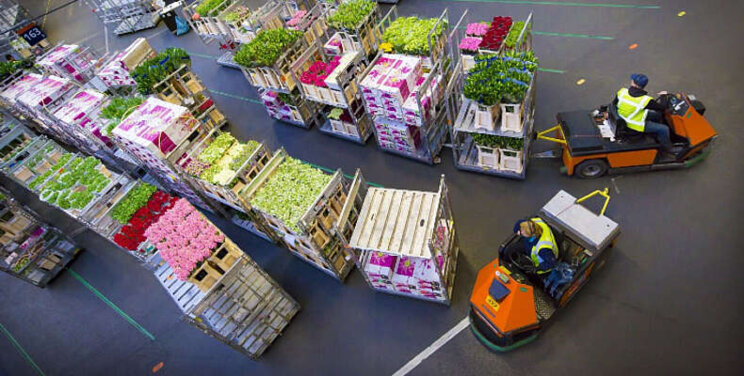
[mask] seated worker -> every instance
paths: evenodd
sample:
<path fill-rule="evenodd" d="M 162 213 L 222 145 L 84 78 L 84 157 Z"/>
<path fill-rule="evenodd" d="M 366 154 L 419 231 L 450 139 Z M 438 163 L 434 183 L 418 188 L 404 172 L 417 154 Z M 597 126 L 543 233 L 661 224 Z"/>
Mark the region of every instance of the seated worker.
<path fill-rule="evenodd" d="M 508 260 L 516 260 L 516 256 L 521 253 L 529 257 L 534 267 L 534 272 L 539 275 L 551 272 L 558 262 L 559 252 L 555 239 L 549 226 L 539 217 L 518 221 L 514 227 L 514 232 L 522 238 L 506 247 L 503 251 L 503 256 Z"/>
<path fill-rule="evenodd" d="M 661 123 L 663 120 L 663 113 L 667 108 L 652 98 L 644 89 L 648 82 L 647 75 L 635 73 L 630 76 L 631 80 L 629 88 L 622 88 L 618 91 L 615 101 L 617 107 L 618 115 L 625 120 L 629 129 L 637 132 L 655 134 L 664 151 L 670 151 L 672 147 L 669 127 Z M 661 95 L 668 94 L 664 91 L 659 93 Z"/>

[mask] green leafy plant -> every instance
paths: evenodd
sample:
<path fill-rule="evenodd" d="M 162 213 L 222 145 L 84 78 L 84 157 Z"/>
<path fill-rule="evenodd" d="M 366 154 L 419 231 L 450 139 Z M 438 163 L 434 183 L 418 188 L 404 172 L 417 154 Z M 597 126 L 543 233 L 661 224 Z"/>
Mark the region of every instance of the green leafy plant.
<path fill-rule="evenodd" d="M 101 117 L 112 121 L 106 126 L 106 134 L 110 134 L 110 132 L 120 124 L 124 117 L 130 113 L 144 102 L 144 98 L 138 97 L 116 97 L 111 100 L 109 104 L 101 110 Z"/>
<path fill-rule="evenodd" d="M 110 183 L 110 179 L 103 174 L 98 168 L 101 162 L 93 157 L 75 157 L 71 154 L 64 154 L 53 167 L 30 183 L 28 187 L 41 191 L 40 198 L 63 209 L 82 209 L 95 197 L 95 193 L 100 191 Z"/>
<path fill-rule="evenodd" d="M 150 198 L 157 189 L 155 186 L 145 183 L 140 183 L 128 192 L 125 197 L 120 200 L 113 208 L 111 212 L 111 217 L 120 223 L 125 224 L 128 222 L 137 210 L 146 205 Z"/>
<path fill-rule="evenodd" d="M 223 156 L 228 149 L 237 141 L 231 134 L 227 133 L 223 133 L 218 136 L 198 155 L 197 159 L 202 162 L 207 163 L 212 163 Z"/>
<path fill-rule="evenodd" d="M 284 104 L 291 105 L 295 105 L 295 101 L 290 94 L 282 93 L 277 93 L 277 98 L 283 102 Z"/>
<path fill-rule="evenodd" d="M 208 16 L 213 15 L 225 9 L 233 0 L 205 0 L 195 8 L 196 13 L 202 16 Z"/>
<path fill-rule="evenodd" d="M 150 59 L 146 60 L 141 63 L 133 70 L 131 74 L 137 85 L 138 92 L 143 95 L 147 95 L 151 93 L 154 86 L 159 82 L 185 64 L 190 64 L 190 57 L 185 50 L 178 48 L 168 48 L 163 52 Z"/>
<path fill-rule="evenodd" d="M 5 61 L 0 63 L 0 79 L 3 79 L 8 76 L 12 74 L 16 71 L 22 67 L 23 63 L 22 61 Z"/>
<path fill-rule="evenodd" d="M 258 148 L 260 144 L 255 141 L 251 140 L 246 143 L 239 146 L 238 153 L 230 163 L 230 169 L 237 171 L 248 159 Z"/>
<path fill-rule="evenodd" d="M 327 21 L 331 27 L 338 29 L 344 29 L 350 31 L 356 31 L 357 28 L 362 20 L 370 14 L 376 8 L 377 4 L 375 1 L 367 0 L 348 0 L 350 1 L 343 2 L 338 6 L 335 13 L 328 17 Z"/>
<path fill-rule="evenodd" d="M 247 7 L 242 6 L 238 6 L 236 9 L 223 15 L 222 18 L 225 21 L 229 23 L 234 23 L 243 19 L 249 16 L 251 12 Z"/>
<path fill-rule="evenodd" d="M 394 52 L 398 53 L 414 55 L 430 55 L 428 35 L 434 28 L 434 30 L 431 36 L 433 44 L 442 33 L 442 24 L 437 24 L 438 19 L 420 19 L 416 17 L 400 17 L 391 23 L 389 27 L 384 32 L 382 38 L 383 42 L 389 44 Z"/>
<path fill-rule="evenodd" d="M 537 67 L 537 61 L 532 51 L 523 53 L 509 52 L 503 56 L 493 55 L 475 56 L 476 66 L 470 70 L 463 89 L 464 96 L 486 106 L 492 106 L 503 100 L 507 103 L 520 103 L 529 87 L 533 74 Z"/>
<path fill-rule="evenodd" d="M 473 141 L 477 144 L 481 146 L 493 148 L 516 150 L 518 151 L 523 149 L 524 144 L 524 140 L 522 138 L 518 138 L 502 136 L 493 135 L 476 133 L 472 135 Z"/>
<path fill-rule="evenodd" d="M 335 109 L 331 110 L 328 116 L 330 119 L 339 120 L 342 114 L 343 114 L 343 110 L 339 108 L 333 108 Z"/>
<path fill-rule="evenodd" d="M 514 48 L 516 44 L 517 40 L 525 25 L 525 21 L 515 21 L 512 25 L 510 30 L 505 40 L 504 41 L 504 45 L 508 48 Z M 530 27 L 528 25 L 528 33 Z"/>
<path fill-rule="evenodd" d="M 331 180 L 333 176 L 325 174 L 321 171 L 306 164 L 299 160 L 287 157 L 250 202 L 255 207 L 278 218 L 293 231 L 299 232 L 297 225 L 301 217 L 319 196 L 323 189 Z"/>
<path fill-rule="evenodd" d="M 303 35 L 302 31 L 282 29 L 261 30 L 249 43 L 242 45 L 239 51 L 235 54 L 234 61 L 240 65 L 251 68 L 256 67 L 272 66 L 276 61 L 285 51 Z"/>

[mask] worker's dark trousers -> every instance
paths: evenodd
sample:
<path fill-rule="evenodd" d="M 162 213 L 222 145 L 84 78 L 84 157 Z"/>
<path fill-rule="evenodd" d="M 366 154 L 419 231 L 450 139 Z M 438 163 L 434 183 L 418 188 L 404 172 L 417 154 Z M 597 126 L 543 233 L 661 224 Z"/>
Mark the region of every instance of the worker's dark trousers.
<path fill-rule="evenodd" d="M 663 115 L 658 112 L 649 110 L 647 115 L 645 124 L 644 133 L 654 134 L 664 150 L 670 150 L 672 146 L 670 136 L 670 131 L 668 125 L 662 124 L 663 120 Z"/>

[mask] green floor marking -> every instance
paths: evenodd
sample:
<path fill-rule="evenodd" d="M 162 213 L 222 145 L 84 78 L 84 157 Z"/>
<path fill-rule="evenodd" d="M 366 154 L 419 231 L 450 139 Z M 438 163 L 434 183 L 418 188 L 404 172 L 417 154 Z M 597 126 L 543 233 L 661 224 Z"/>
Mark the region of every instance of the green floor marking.
<path fill-rule="evenodd" d="M 189 55 L 195 56 L 208 59 L 215 59 L 219 57 L 217 56 L 193 52 L 188 52 Z"/>
<path fill-rule="evenodd" d="M 155 337 L 141 325 L 123 311 L 100 292 L 87 281 L 83 277 L 73 270 L 68 268 L 68 272 L 78 281 L 82 284 L 95 295 L 121 316 L 128 322 L 137 329 L 143 334 L 151 340 L 155 342 Z"/>
<path fill-rule="evenodd" d="M 0 323 L 0 332 L 2 332 L 16 349 L 25 359 L 39 375 L 44 376 L 46 375 L 41 369 L 30 356 L 17 341 L 5 327 Z"/>
<path fill-rule="evenodd" d="M 544 68 L 537 68 L 538 71 L 552 73 L 564 74 L 566 72 L 563 70 L 554 69 Z"/>
<path fill-rule="evenodd" d="M 252 103 L 258 104 L 262 104 L 263 102 L 258 100 L 243 96 L 233 94 L 217 90 L 211 89 L 207 89 L 211 92 L 218 95 L 229 97 L 235 99 L 241 100 Z"/>
<path fill-rule="evenodd" d="M 578 38 L 589 39 L 610 40 L 614 40 L 614 38 L 609 36 L 600 36 L 583 34 L 569 33 L 546 32 L 544 31 L 532 31 L 533 34 L 538 35 L 552 36 L 563 37 Z"/>
<path fill-rule="evenodd" d="M 535 35 L 553 36 L 562 37 L 576 38 L 589 39 L 610 40 L 614 40 L 614 37 L 606 36 L 601 36 L 584 34 L 574 33 L 565 33 L 542 31 L 538 31 L 534 30 L 531 32 Z M 460 29 L 466 29 L 467 27 L 465 24 L 457 28 Z M 448 1 L 446 0 L 440 0 L 443 1 Z"/>
<path fill-rule="evenodd" d="M 661 7 L 657 5 L 645 5 L 627 4 L 605 3 L 592 3 L 570 2 L 548 1 L 538 1 L 516 0 L 437 0 L 435 1 L 456 2 L 470 2 L 493 3 L 521 5 L 551 5 L 558 6 L 581 7 L 615 8 L 647 9 L 660 9 Z"/>

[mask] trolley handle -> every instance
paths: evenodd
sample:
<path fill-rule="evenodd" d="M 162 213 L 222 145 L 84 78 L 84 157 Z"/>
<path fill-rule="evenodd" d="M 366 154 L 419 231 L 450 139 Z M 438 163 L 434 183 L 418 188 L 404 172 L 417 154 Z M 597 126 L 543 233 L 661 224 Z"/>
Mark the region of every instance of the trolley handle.
<path fill-rule="evenodd" d="M 599 195 L 605 198 L 605 201 L 603 206 L 599 214 L 600 216 L 604 216 L 604 214 L 609 203 L 610 199 L 609 193 L 608 195 L 609 190 L 606 186 L 603 190 L 596 190 L 576 200 L 577 205 L 578 204 L 596 195 Z"/>
<path fill-rule="evenodd" d="M 537 133 L 536 138 L 553 142 L 559 143 L 566 146 L 567 143 L 565 139 L 566 138 L 561 126 L 558 124 L 553 127 Z M 554 132 L 559 130 L 562 138 L 558 138 L 547 136 L 548 133 Z"/>

